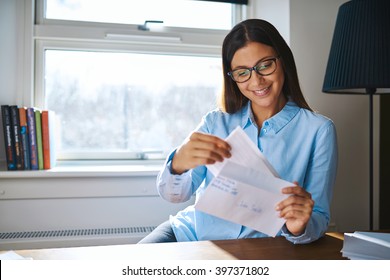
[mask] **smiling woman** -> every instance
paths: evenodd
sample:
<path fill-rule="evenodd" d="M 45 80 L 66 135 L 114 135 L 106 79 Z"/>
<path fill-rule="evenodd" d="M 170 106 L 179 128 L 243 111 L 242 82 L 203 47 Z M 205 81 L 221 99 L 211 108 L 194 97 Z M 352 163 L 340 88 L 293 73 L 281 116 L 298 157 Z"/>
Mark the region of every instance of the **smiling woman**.
<path fill-rule="evenodd" d="M 224 39 L 222 47 L 222 60 L 224 72 L 224 84 L 222 108 L 208 112 L 203 118 L 201 122 L 179 147 L 170 153 L 156 180 L 158 191 L 162 198 L 172 203 L 185 202 L 196 194 L 196 205 L 192 205 L 172 216 L 141 241 L 141 243 L 232 239 L 266 237 L 275 234 L 283 236 L 295 244 L 312 242 L 323 236 L 328 227 L 332 194 L 336 176 L 338 158 L 337 142 L 335 125 L 330 119 L 311 110 L 300 89 L 294 57 L 290 48 L 278 31 L 271 23 L 260 19 L 250 19 L 237 23 Z M 217 195 L 207 202 L 210 208 L 200 205 L 208 197 L 210 189 L 222 173 L 215 173 L 210 166 L 222 162 L 225 167 L 232 162 L 240 165 L 239 160 L 235 161 L 241 145 L 236 146 L 232 139 L 232 135 L 239 127 L 249 139 L 267 160 L 281 179 L 291 182 L 283 186 L 281 193 L 285 195 L 267 207 L 274 217 L 282 218 L 282 224 L 274 234 L 256 226 L 271 223 L 263 216 L 256 217 L 254 223 L 249 225 L 242 220 L 236 219 L 238 214 L 234 213 L 235 218 L 226 216 L 226 211 L 231 211 L 237 203 L 223 198 L 220 202 Z M 264 177 L 260 163 L 240 166 Z M 232 178 L 231 184 L 238 188 L 243 181 L 243 172 L 239 172 L 240 176 Z M 238 82 L 240 76 L 227 75 L 237 70 L 246 77 Z M 226 209 L 223 214 L 217 210 Z M 257 184 L 263 184 L 258 180 L 254 180 Z M 257 199 L 253 206 L 261 200 Z"/>

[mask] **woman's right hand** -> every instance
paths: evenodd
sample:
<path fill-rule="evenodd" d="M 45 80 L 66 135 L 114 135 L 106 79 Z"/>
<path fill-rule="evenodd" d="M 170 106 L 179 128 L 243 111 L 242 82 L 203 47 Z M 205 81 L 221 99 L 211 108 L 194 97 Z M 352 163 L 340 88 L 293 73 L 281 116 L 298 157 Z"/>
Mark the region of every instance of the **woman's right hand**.
<path fill-rule="evenodd" d="M 172 169 L 173 173 L 177 174 L 181 174 L 188 170 L 196 167 L 200 165 L 212 164 L 216 162 L 220 162 L 224 160 L 224 158 L 229 158 L 231 155 L 230 151 L 231 149 L 230 145 L 225 141 L 213 135 L 203 133 L 199 132 L 193 132 L 181 146 L 177 150 L 173 158 L 172 163 Z"/>

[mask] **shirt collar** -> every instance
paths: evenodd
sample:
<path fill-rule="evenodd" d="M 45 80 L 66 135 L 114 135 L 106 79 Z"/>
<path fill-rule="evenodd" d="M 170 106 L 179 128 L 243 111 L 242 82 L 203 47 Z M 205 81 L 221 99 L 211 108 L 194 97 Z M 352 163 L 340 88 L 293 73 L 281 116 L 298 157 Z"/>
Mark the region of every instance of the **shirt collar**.
<path fill-rule="evenodd" d="M 242 120 L 241 127 L 244 129 L 248 126 L 252 124 L 256 126 L 256 124 L 254 120 L 253 115 L 250 104 L 252 102 L 248 101 L 246 105 L 243 107 L 241 112 L 242 114 Z"/>
<path fill-rule="evenodd" d="M 268 122 L 269 129 L 273 130 L 277 133 L 294 118 L 300 109 L 294 102 L 290 100 L 286 104 L 281 111 L 264 122 Z M 252 111 L 250 106 L 251 102 L 250 101 L 242 108 L 242 127 L 243 129 L 252 124 L 256 125 L 254 120 Z"/>

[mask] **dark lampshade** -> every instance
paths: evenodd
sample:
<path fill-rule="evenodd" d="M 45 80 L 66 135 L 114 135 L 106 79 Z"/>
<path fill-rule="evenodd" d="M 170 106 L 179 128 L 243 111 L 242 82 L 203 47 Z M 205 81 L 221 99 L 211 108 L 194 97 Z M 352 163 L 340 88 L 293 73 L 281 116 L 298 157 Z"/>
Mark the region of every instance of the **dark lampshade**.
<path fill-rule="evenodd" d="M 323 92 L 330 93 L 365 93 L 369 90 L 374 93 L 390 93 L 390 0 L 352 0 L 341 5 L 339 9 L 323 86 Z"/>
<path fill-rule="evenodd" d="M 379 94 L 390 93 L 390 0 L 352 0 L 341 5 L 338 14 L 322 90 L 327 93 L 358 94 L 360 93 L 369 95 L 369 182 L 368 186 L 369 192 L 369 229 L 374 230 L 374 208 L 373 153 L 373 94 Z"/>

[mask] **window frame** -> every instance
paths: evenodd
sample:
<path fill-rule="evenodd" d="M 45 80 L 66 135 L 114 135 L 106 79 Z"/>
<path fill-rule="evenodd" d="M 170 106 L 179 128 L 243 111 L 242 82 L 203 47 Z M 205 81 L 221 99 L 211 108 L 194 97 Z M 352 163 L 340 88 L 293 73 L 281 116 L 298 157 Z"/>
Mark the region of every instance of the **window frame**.
<path fill-rule="evenodd" d="M 200 29 L 175 27 L 166 27 L 161 31 L 139 31 L 137 25 L 127 24 L 69 21 L 44 18 L 45 0 L 36 0 L 35 7 L 34 44 L 34 83 L 33 106 L 44 108 L 45 104 L 44 87 L 44 78 L 45 68 L 44 54 L 47 49 L 66 50 L 143 53 L 150 54 L 161 54 L 220 57 L 222 42 L 229 30 Z M 124 152 L 114 153 L 110 152 L 92 153 L 67 153 L 57 154 L 58 160 L 94 160 L 153 159 L 166 156 L 153 153 L 143 152 L 132 153 Z M 245 17 L 246 6 L 240 5 L 234 5 L 232 23 L 240 21 Z"/>

